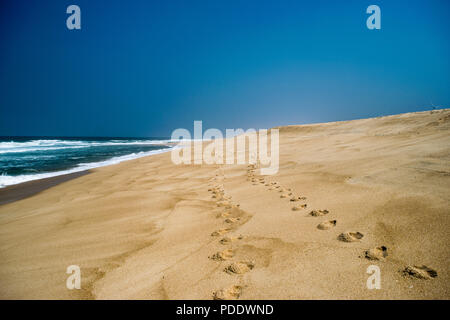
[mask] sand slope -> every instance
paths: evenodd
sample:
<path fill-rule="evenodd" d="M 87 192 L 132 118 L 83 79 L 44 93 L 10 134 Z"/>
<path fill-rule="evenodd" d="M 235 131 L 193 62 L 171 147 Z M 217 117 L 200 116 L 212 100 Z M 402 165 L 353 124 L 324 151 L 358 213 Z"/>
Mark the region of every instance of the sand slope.
<path fill-rule="evenodd" d="M 0 206 L 0 299 L 236 299 L 420 299 L 450 299 L 449 267 L 450 191 L 450 110 L 439 110 L 352 121 L 280 128 L 280 169 L 278 175 L 262 177 L 248 165 L 173 165 L 168 154 L 160 154 L 94 170 L 91 174 L 67 182 L 20 201 Z M 82 274 L 82 290 L 66 289 L 66 267 L 73 264 L 80 265 Z M 381 290 L 367 290 L 368 265 L 380 266 L 381 274 Z"/>

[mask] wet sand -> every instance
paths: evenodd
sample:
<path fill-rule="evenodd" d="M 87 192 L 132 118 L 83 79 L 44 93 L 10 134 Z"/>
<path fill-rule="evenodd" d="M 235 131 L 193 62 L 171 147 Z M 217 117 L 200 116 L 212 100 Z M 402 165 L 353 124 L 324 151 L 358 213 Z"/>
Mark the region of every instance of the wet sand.
<path fill-rule="evenodd" d="M 90 173 L 87 169 L 86 171 L 79 172 L 53 177 L 38 180 L 30 181 L 15 185 L 9 186 L 4 188 L 0 188 L 0 205 L 2 205 L 29 197 L 49 188 L 53 187 L 59 184 L 84 175 Z"/>

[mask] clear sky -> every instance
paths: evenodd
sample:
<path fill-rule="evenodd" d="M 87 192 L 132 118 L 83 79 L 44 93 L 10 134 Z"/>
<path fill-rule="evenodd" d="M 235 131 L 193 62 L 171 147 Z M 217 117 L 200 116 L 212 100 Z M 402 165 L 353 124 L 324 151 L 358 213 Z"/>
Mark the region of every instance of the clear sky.
<path fill-rule="evenodd" d="M 172 130 L 181 127 L 192 130 L 194 120 L 203 120 L 203 128 L 266 128 L 280 125 L 343 120 L 430 109 L 432 105 L 450 107 L 450 0 L 327 1 L 203 0 L 128 1 L 78 0 L 63 1 L 35 0 L 1 0 L 0 7 L 0 135 L 105 136 L 170 136 Z M 66 25 L 66 7 L 72 3 L 81 7 L 81 30 L 67 30 Z M 366 7 L 376 3 L 381 9 L 381 30 L 368 30 L 366 26 Z"/>

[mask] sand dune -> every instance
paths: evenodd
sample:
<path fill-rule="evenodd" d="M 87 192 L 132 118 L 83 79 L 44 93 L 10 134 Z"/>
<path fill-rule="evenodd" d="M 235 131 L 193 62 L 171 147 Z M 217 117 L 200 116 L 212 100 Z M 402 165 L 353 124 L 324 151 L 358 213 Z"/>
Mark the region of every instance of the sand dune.
<path fill-rule="evenodd" d="M 93 170 L 90 174 L 68 181 L 28 198 L 0 206 L 0 298 L 5 299 L 449 299 L 450 161 L 450 112 L 448 109 L 359 120 L 309 125 L 280 127 L 280 170 L 276 176 L 260 176 L 256 165 L 173 165 L 168 153 L 151 156 Z M 82 277 L 81 290 L 66 289 L 66 268 L 70 265 L 80 265 Z M 381 290 L 368 290 L 366 268 L 375 264 L 381 269 Z"/>

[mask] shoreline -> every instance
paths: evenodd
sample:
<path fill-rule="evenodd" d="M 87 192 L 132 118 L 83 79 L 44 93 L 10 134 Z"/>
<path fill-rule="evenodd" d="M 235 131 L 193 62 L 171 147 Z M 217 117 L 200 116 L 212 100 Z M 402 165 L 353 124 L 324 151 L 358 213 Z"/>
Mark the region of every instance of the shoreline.
<path fill-rule="evenodd" d="M 30 197 L 39 193 L 45 190 L 53 187 L 70 180 L 89 174 L 91 170 L 85 170 L 83 171 L 75 172 L 42 179 L 28 181 L 21 183 L 0 188 L 0 206 L 11 203 Z"/>
<path fill-rule="evenodd" d="M 95 166 L 78 171 L 67 173 L 49 177 L 26 181 L 10 185 L 0 188 L 0 206 L 11 203 L 28 198 L 41 192 L 56 186 L 60 184 L 86 175 L 92 173 L 92 170 L 95 169 L 113 166 L 122 163 L 162 154 L 171 151 L 176 146 L 174 145 L 167 148 L 150 151 L 150 154 L 143 155 L 106 164 L 105 165 Z M 112 158 L 101 162 L 107 162 L 115 158 Z"/>
<path fill-rule="evenodd" d="M 102 161 L 89 163 L 84 164 L 82 167 L 75 167 L 59 171 L 53 172 L 45 172 L 34 175 L 29 175 L 29 179 L 24 181 L 6 185 L 0 187 L 0 191 L 9 187 L 18 185 L 34 181 L 39 181 L 47 179 L 54 178 L 61 176 L 73 174 L 91 170 L 93 169 L 115 165 L 120 163 L 145 157 L 159 154 L 167 152 L 173 150 L 174 146 L 168 146 L 170 147 L 150 151 L 144 152 L 141 154 L 135 154 L 133 153 L 107 159 Z M 44 175 L 44 177 L 38 178 L 34 178 L 38 175 Z M 7 176 L 10 177 L 15 177 L 13 176 Z"/>

